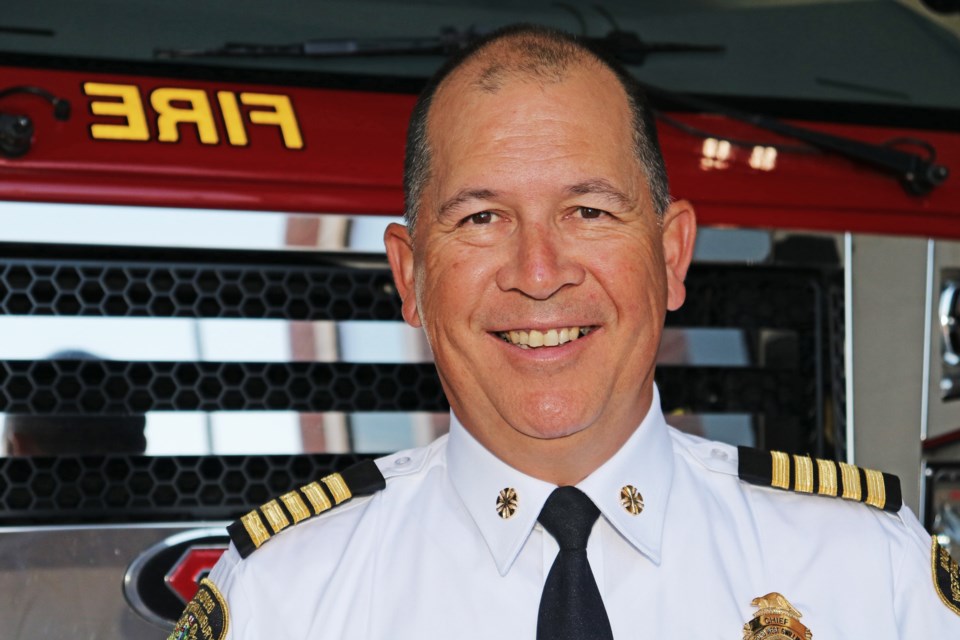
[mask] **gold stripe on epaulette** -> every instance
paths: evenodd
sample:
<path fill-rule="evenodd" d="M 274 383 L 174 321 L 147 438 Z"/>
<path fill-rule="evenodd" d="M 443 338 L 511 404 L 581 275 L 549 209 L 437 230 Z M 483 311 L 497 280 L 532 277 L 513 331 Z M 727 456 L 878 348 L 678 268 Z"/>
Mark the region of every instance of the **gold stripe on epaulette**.
<path fill-rule="evenodd" d="M 282 501 L 293 518 L 294 525 L 310 517 L 310 511 L 297 491 L 292 491 L 280 496 L 280 500 Z"/>
<path fill-rule="evenodd" d="M 261 510 L 274 533 L 278 533 L 285 528 L 290 525 L 290 521 L 285 514 L 276 500 L 272 500 L 262 505 Z"/>
<path fill-rule="evenodd" d="M 818 493 L 824 495 L 835 497 L 838 495 L 837 471 L 835 463 L 829 460 L 817 459 L 817 463 L 819 479 Z"/>
<path fill-rule="evenodd" d="M 329 489 L 337 505 L 351 498 L 352 494 L 350 490 L 339 473 L 334 473 L 320 479 Z"/>
<path fill-rule="evenodd" d="M 870 469 L 864 469 L 867 485 L 867 495 L 866 504 L 882 509 L 884 508 L 886 500 L 884 479 L 882 473 L 878 471 Z"/>
<path fill-rule="evenodd" d="M 301 488 L 301 490 L 310 502 L 316 515 L 318 515 L 329 509 L 333 506 L 330 500 L 324 491 L 317 482 L 313 482 Z"/>
<path fill-rule="evenodd" d="M 839 462 L 841 473 L 843 488 L 842 498 L 857 501 L 861 501 L 862 489 L 860 481 L 859 471 L 857 467 L 843 462 Z"/>
<path fill-rule="evenodd" d="M 271 537 L 262 520 L 258 511 L 254 510 L 241 517 L 241 521 L 255 548 L 258 548 Z"/>
<path fill-rule="evenodd" d="M 795 481 L 794 485 L 797 492 L 808 493 L 812 493 L 814 488 L 813 463 L 811 457 L 795 455 L 793 457 L 795 468 Z"/>
<path fill-rule="evenodd" d="M 790 459 L 787 453 L 776 451 L 771 451 L 772 461 L 772 486 L 783 489 L 790 489 L 790 484 L 789 480 L 790 474 Z"/>

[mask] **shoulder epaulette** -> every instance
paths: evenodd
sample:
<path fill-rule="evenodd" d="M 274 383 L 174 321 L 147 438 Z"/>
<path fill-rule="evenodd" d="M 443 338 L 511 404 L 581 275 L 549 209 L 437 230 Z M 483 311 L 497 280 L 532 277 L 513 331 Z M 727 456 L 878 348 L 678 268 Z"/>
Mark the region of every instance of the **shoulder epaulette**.
<path fill-rule="evenodd" d="M 385 480 L 374 460 L 366 460 L 350 467 L 339 473 L 334 473 L 271 500 L 243 516 L 228 527 L 228 533 L 242 558 L 247 557 L 276 534 L 291 526 L 321 514 L 349 500 L 355 496 L 370 495 L 385 488 Z"/>
<path fill-rule="evenodd" d="M 752 484 L 772 487 L 802 493 L 823 495 L 861 502 L 888 512 L 898 512 L 903 504 L 899 479 L 894 475 L 845 463 L 774 451 L 769 452 L 745 447 L 738 447 L 739 458 L 738 473 L 740 479 Z"/>

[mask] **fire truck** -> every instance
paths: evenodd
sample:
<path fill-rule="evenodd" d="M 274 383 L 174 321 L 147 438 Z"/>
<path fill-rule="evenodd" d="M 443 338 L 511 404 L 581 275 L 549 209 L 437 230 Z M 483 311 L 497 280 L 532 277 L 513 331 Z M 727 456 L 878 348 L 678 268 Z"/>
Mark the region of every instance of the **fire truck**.
<path fill-rule="evenodd" d="M 701 228 L 685 306 L 668 316 L 656 374 L 665 412 L 675 427 L 718 440 L 851 462 L 899 475 L 906 504 L 960 558 L 960 82 L 960 15 L 951 2 L 750 3 L 687 0 L 653 9 L 628 3 L 544 3 L 255 2 L 35 2 L 0 20 L 0 399 L 4 448 L 0 463 L 0 614 L 6 638 L 162 638 L 227 545 L 226 524 L 270 498 L 367 457 L 425 444 L 446 431 L 449 410 L 422 334 L 404 325 L 381 243 L 383 228 L 403 213 L 402 168 L 407 119 L 424 80 L 450 55 L 486 31 L 520 21 L 581 33 L 621 59 L 648 89 L 674 195 L 693 201 Z"/>

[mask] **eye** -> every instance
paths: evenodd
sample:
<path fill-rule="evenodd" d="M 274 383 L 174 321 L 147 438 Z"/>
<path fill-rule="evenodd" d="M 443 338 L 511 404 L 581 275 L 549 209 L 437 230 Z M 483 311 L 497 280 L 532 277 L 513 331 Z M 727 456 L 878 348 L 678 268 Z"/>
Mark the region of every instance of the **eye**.
<path fill-rule="evenodd" d="M 494 213 L 487 211 L 483 211 L 468 216 L 461 221 L 460 225 L 484 225 L 489 224 L 494 220 Z"/>
<path fill-rule="evenodd" d="M 596 219 L 608 214 L 606 211 L 590 207 L 579 207 L 578 211 L 583 219 Z"/>

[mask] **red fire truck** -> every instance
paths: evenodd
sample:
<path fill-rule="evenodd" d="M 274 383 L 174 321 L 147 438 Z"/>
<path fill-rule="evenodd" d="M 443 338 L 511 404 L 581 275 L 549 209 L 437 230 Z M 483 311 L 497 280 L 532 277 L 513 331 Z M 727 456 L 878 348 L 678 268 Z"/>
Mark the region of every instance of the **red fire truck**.
<path fill-rule="evenodd" d="M 120 3 L 37 2 L 0 21 L 0 396 L 4 444 L 0 467 L 0 609 L 6 637 L 161 638 L 226 546 L 225 524 L 272 496 L 366 457 L 426 443 L 446 430 L 448 408 L 421 334 L 403 325 L 380 240 L 384 226 L 402 213 L 402 159 L 407 118 L 426 77 L 450 54 L 486 30 L 517 22 L 534 22 L 584 34 L 622 58 L 650 92 L 674 195 L 693 201 L 702 227 L 685 307 L 669 316 L 656 374 L 665 410 L 674 426 L 720 440 L 843 460 L 899 474 L 905 500 L 944 544 L 960 552 L 960 33 L 960 17 L 949 2 L 910 5 L 891 2 L 820 3 L 680 2 L 656 10 L 615 2 L 600 5 L 360 2 L 350 3 Z"/>

